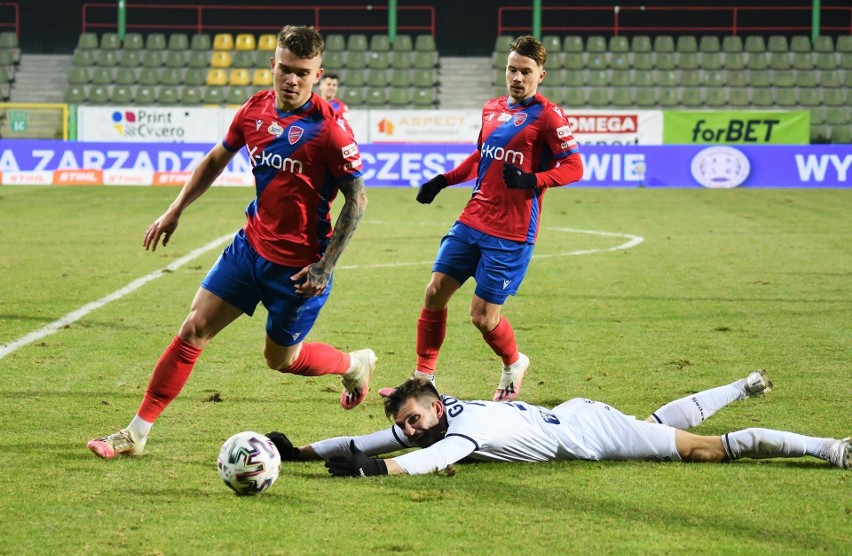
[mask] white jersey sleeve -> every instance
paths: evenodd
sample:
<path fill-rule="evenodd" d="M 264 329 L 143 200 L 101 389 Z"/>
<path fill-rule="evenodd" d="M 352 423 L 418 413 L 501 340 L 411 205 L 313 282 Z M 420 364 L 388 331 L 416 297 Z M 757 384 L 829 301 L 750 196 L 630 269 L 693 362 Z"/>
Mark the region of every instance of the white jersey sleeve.
<path fill-rule="evenodd" d="M 353 437 L 337 437 L 316 442 L 310 445 L 316 454 L 326 460 L 335 455 L 345 455 L 350 453 L 349 444 L 354 438 L 356 448 L 364 452 L 369 456 L 373 456 L 397 451 L 412 446 L 397 427 L 381 430 L 367 435 Z"/>
<path fill-rule="evenodd" d="M 475 443 L 468 438 L 460 436 L 448 436 L 430 447 L 396 457 L 393 459 L 409 475 L 427 474 L 439 471 L 471 454 L 476 448 Z"/>

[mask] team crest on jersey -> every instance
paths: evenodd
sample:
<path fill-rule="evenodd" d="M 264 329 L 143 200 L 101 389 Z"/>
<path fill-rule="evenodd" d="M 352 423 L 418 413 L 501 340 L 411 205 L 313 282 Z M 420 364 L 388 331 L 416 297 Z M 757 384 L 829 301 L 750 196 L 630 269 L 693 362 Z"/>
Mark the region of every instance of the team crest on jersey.
<path fill-rule="evenodd" d="M 525 113 L 519 113 L 521 114 L 516 114 L 514 117 L 514 123 L 515 127 L 520 126 L 524 123 L 527 118 L 527 114 Z"/>
<path fill-rule="evenodd" d="M 297 126 L 291 126 L 288 133 L 288 140 L 291 145 L 293 145 L 299 141 L 303 134 L 304 130 Z"/>
<path fill-rule="evenodd" d="M 498 118 L 498 122 L 505 122 L 509 121 L 512 117 L 511 114 L 506 113 L 502 113 Z"/>
<path fill-rule="evenodd" d="M 267 129 L 268 133 L 269 133 L 277 137 L 281 136 L 284 130 L 277 122 L 272 122 Z"/>

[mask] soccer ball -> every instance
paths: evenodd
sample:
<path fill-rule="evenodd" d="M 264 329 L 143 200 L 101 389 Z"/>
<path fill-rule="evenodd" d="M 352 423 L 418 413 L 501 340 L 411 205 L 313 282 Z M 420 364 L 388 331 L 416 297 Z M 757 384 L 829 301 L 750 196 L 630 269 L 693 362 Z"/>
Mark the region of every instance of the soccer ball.
<path fill-rule="evenodd" d="M 239 495 L 251 495 L 259 493 L 267 489 L 275 482 L 279 475 L 281 459 L 277 449 L 272 442 L 264 435 L 251 431 L 246 431 L 234 435 L 224 442 L 219 453 L 217 463 L 219 475 L 227 485 Z"/>

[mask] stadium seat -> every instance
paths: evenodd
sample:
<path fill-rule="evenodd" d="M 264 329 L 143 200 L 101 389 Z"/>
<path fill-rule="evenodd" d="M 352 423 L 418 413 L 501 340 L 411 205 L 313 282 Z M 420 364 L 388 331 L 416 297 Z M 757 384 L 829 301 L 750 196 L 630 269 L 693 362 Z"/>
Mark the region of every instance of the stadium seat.
<path fill-rule="evenodd" d="M 205 83 L 208 87 L 212 87 L 223 86 L 227 84 L 228 79 L 227 70 L 220 68 L 210 68 L 207 72 Z"/>
<path fill-rule="evenodd" d="M 110 32 L 104 33 L 101 37 L 99 47 L 102 50 L 117 50 L 121 48 L 121 43 L 117 33 Z"/>
<path fill-rule="evenodd" d="M 812 122 L 810 132 L 810 142 L 813 144 L 827 143 L 829 140 L 831 129 L 829 126 L 818 124 L 813 124 Z"/>
<path fill-rule="evenodd" d="M 679 105 L 679 100 L 677 90 L 673 88 L 662 88 L 657 91 L 657 101 L 658 105 L 667 108 L 673 107 Z"/>
<path fill-rule="evenodd" d="M 69 77 L 68 82 L 72 85 L 84 85 L 89 83 L 90 81 L 89 73 L 87 68 L 79 67 L 72 67 L 69 72 Z"/>
<path fill-rule="evenodd" d="M 201 51 L 205 53 L 210 50 L 211 50 L 212 46 L 211 40 L 209 35 L 201 33 L 192 35 L 190 43 L 190 49 L 194 51 Z"/>
<path fill-rule="evenodd" d="M 799 88 L 812 88 L 817 86 L 817 81 L 815 72 L 811 71 L 797 71 L 795 79 L 795 86 Z"/>
<path fill-rule="evenodd" d="M 325 39 L 325 52 L 341 52 L 346 50 L 346 41 L 343 35 L 334 33 L 336 34 L 329 34 Z M 277 37 L 273 49 L 277 47 Z"/>
<path fill-rule="evenodd" d="M 267 33 L 259 35 L 257 42 L 257 50 L 264 51 L 274 51 L 277 47 L 277 35 Z M 326 48 L 328 48 L 328 44 L 326 41 Z"/>
<path fill-rule="evenodd" d="M 745 107 L 749 105 L 750 101 L 748 88 L 743 87 L 738 87 L 729 89 L 728 104 L 733 107 Z"/>
<path fill-rule="evenodd" d="M 772 85 L 777 88 L 791 88 L 795 86 L 795 78 L 793 72 L 790 70 L 778 70 L 773 72 L 772 81 Z"/>
<path fill-rule="evenodd" d="M 110 96 L 110 103 L 117 104 L 130 104 L 134 102 L 134 97 L 132 87 L 125 85 L 119 85 L 112 88 Z"/>
<path fill-rule="evenodd" d="M 225 103 L 225 87 L 205 87 L 202 92 L 202 102 L 205 104 L 211 104 L 220 105 Z"/>
<path fill-rule="evenodd" d="M 771 107 L 774 103 L 771 90 L 766 88 L 752 88 L 751 105 L 760 108 L 766 108 Z"/>
<path fill-rule="evenodd" d="M 142 50 L 145 46 L 143 36 L 139 33 L 126 33 L 123 45 L 123 50 L 127 51 L 130 50 Z"/>
<path fill-rule="evenodd" d="M 699 41 L 698 50 L 703 53 L 718 53 L 722 50 L 720 46 L 720 42 L 718 37 L 714 35 L 703 35 Z"/>
<path fill-rule="evenodd" d="M 804 72 L 805 71 L 809 72 L 813 69 L 814 65 L 813 55 L 809 52 L 797 52 L 793 54 L 792 67 L 797 70 Z"/>
<path fill-rule="evenodd" d="M 366 52 L 368 49 L 368 40 L 365 34 L 354 33 L 356 34 L 350 34 L 347 40 L 347 49 L 350 53 L 355 52 Z"/>
<path fill-rule="evenodd" d="M 775 96 L 775 104 L 781 107 L 788 108 L 792 108 L 798 106 L 798 99 L 795 90 L 791 88 L 783 88 L 781 89 L 776 89 Z"/>
<path fill-rule="evenodd" d="M 672 53 L 675 51 L 674 44 L 674 40 L 672 36 L 666 35 L 658 35 L 654 38 L 653 45 L 653 50 L 658 53 Z"/>
<path fill-rule="evenodd" d="M 839 89 L 824 89 L 823 92 L 823 104 L 827 107 L 832 107 L 845 106 L 845 100 L 843 97 L 843 92 Z"/>
<path fill-rule="evenodd" d="M 820 107 L 822 102 L 819 89 L 812 88 L 810 89 L 800 89 L 798 93 L 798 103 L 802 106 L 810 108 L 815 107 Z"/>
<path fill-rule="evenodd" d="M 377 107 L 384 106 L 386 102 L 385 93 L 384 89 L 371 88 L 367 90 L 366 98 L 366 102 L 367 106 Z"/>
<path fill-rule="evenodd" d="M 163 64 L 163 51 L 157 50 L 145 50 L 143 54 L 142 63 L 143 67 L 155 68 L 160 68 Z"/>
<path fill-rule="evenodd" d="M 585 87 L 585 76 L 584 72 L 580 71 L 568 71 L 563 74 L 562 85 L 573 88 L 581 87 Z M 503 82 L 505 87 L 505 78 Z M 626 73 L 630 72 L 623 72 Z"/>
<path fill-rule="evenodd" d="M 274 56 L 274 51 L 269 51 L 257 50 L 254 56 L 255 63 L 253 67 L 262 68 L 270 68 L 270 61 Z M 325 64 L 326 56 L 340 56 L 340 62 L 342 65 L 342 57 L 341 53 L 328 53 L 323 57 L 324 67 L 327 68 L 331 67 Z"/>
<path fill-rule="evenodd" d="M 654 59 L 654 64 L 657 69 L 671 70 L 676 68 L 675 57 L 673 52 L 657 52 Z"/>
<path fill-rule="evenodd" d="M 224 101 L 228 104 L 235 105 L 243 105 L 252 95 L 252 90 L 244 86 L 231 86 Z"/>
<path fill-rule="evenodd" d="M 251 76 L 249 70 L 245 68 L 232 68 L 229 73 L 228 84 L 232 86 L 245 86 L 251 84 Z"/>
<path fill-rule="evenodd" d="M 832 37 L 824 35 L 816 37 L 813 44 L 813 52 L 834 52 L 834 46 Z"/>
<path fill-rule="evenodd" d="M 234 41 L 233 36 L 229 33 L 217 33 L 214 35 L 212 47 L 214 51 L 230 51 L 234 49 Z"/>
<path fill-rule="evenodd" d="M 589 54 L 586 63 L 587 67 L 593 70 L 605 70 L 608 66 L 606 54 L 605 52 L 595 52 Z"/>
<path fill-rule="evenodd" d="M 367 76 L 367 86 L 374 88 L 383 88 L 389 85 L 389 75 L 386 70 L 371 70 Z"/>
<path fill-rule="evenodd" d="M 433 88 L 421 88 L 419 89 L 415 89 L 413 94 L 412 103 L 416 108 L 435 108 L 437 105 L 437 97 Z"/>
<path fill-rule="evenodd" d="M 402 108 L 406 107 L 410 104 L 409 91 L 403 88 L 391 88 L 388 97 L 388 102 L 391 107 L 398 108 Z"/>
<path fill-rule="evenodd" d="M 825 71 L 833 71 L 837 69 L 837 65 L 836 60 L 834 54 L 828 53 L 817 53 L 815 61 L 815 67 L 820 70 Z"/>
<path fill-rule="evenodd" d="M 577 35 L 566 35 L 563 40 L 562 49 L 563 52 L 571 54 L 578 54 L 584 52 L 584 46 L 582 37 Z M 508 51 L 508 44 L 507 47 L 501 52 L 504 53 Z"/>
<path fill-rule="evenodd" d="M 435 37 L 430 34 L 420 34 L 415 37 L 414 49 L 415 51 L 424 52 L 432 52 L 436 51 Z"/>
<path fill-rule="evenodd" d="M 700 63 L 701 68 L 705 70 L 714 71 L 720 70 L 722 67 L 722 58 L 719 52 L 706 52 L 701 54 Z"/>
<path fill-rule="evenodd" d="M 725 55 L 723 62 L 723 67 L 728 70 L 741 70 L 745 69 L 745 60 L 743 54 L 739 52 L 732 52 Z"/>
<path fill-rule="evenodd" d="M 117 50 L 98 50 L 96 55 L 95 62 L 98 66 L 105 67 L 115 67 L 118 63 Z"/>
<path fill-rule="evenodd" d="M 731 35 L 723 37 L 721 47 L 723 52 L 728 53 L 739 53 L 743 52 L 743 42 L 741 36 Z"/>
<path fill-rule="evenodd" d="M 161 86 L 157 92 L 156 96 L 156 100 L 158 104 L 167 106 L 179 104 L 179 97 L 177 88 L 173 86 Z"/>
<path fill-rule="evenodd" d="M 367 51 L 349 51 L 345 58 L 345 66 L 350 69 L 366 69 L 368 64 Z"/>
<path fill-rule="evenodd" d="M 684 70 L 680 72 L 680 85 L 684 87 L 698 87 L 702 85 L 701 73 L 697 70 Z"/>
<path fill-rule="evenodd" d="M 647 71 L 653 69 L 654 65 L 654 61 L 653 56 L 650 52 L 641 52 L 639 53 L 634 53 L 633 60 L 633 69 L 641 71 Z"/>
<path fill-rule="evenodd" d="M 138 84 L 145 86 L 154 86 L 158 84 L 160 80 L 159 71 L 154 68 L 144 67 L 140 69 L 138 78 L 137 80 Z"/>
<path fill-rule="evenodd" d="M 587 98 L 587 105 L 594 107 L 605 107 L 610 105 L 609 92 L 607 88 L 597 87 L 589 90 Z"/>
<path fill-rule="evenodd" d="M 544 35 L 541 40 L 548 54 L 548 58 L 555 54 L 561 52 L 562 40 L 559 36 L 555 35 Z"/>
<path fill-rule="evenodd" d="M 108 104 L 110 97 L 110 92 L 106 85 L 93 85 L 89 90 L 87 96 L 87 102 L 94 104 Z"/>
<path fill-rule="evenodd" d="M 704 105 L 711 108 L 720 108 L 727 105 L 727 100 L 724 89 L 720 88 L 714 89 L 706 89 L 704 96 Z"/>
<path fill-rule="evenodd" d="M 727 85 L 726 79 L 726 74 L 719 71 L 705 71 L 703 73 L 702 86 L 709 88 L 714 88 L 723 87 Z"/>
<path fill-rule="evenodd" d="M 748 53 L 763 53 L 767 52 L 766 42 L 762 36 L 758 35 L 751 35 L 746 37 L 744 45 L 744 51 Z"/>
<path fill-rule="evenodd" d="M 125 68 L 135 68 L 141 65 L 140 50 L 123 50 L 119 52 L 119 56 L 118 65 Z"/>
<path fill-rule="evenodd" d="M 333 72 L 339 70 L 345 66 L 344 53 L 341 51 L 331 51 L 325 53 L 323 57 L 323 67 L 327 70 Z"/>
<path fill-rule="evenodd" d="M 178 50 L 169 50 L 166 54 L 164 63 L 166 67 L 179 69 L 184 68 L 187 64 L 187 58 L 186 51 Z"/>
<path fill-rule="evenodd" d="M 677 58 L 677 67 L 680 69 L 693 70 L 699 68 L 699 63 L 697 54 L 693 52 L 687 52 L 683 53 L 680 53 Z"/>
<path fill-rule="evenodd" d="M 202 103 L 202 96 L 200 87 L 196 86 L 185 86 L 180 90 L 179 97 L 179 103 L 183 105 L 197 105 Z"/>
<path fill-rule="evenodd" d="M 256 50 L 256 40 L 254 35 L 249 33 L 240 33 L 235 36 L 234 42 L 234 49 L 237 51 L 252 51 Z"/>
<path fill-rule="evenodd" d="M 625 71 L 629 69 L 630 65 L 629 58 L 627 53 L 611 53 L 609 61 L 609 67 L 616 71 Z"/>
<path fill-rule="evenodd" d="M 87 101 L 85 88 L 81 85 L 77 84 L 70 84 L 66 89 L 63 98 L 63 102 L 70 104 L 81 104 Z"/>
<path fill-rule="evenodd" d="M 832 144 L 847 144 L 852 143 L 852 128 L 847 123 L 846 125 L 832 126 L 830 138 Z"/>
<path fill-rule="evenodd" d="M 166 50 L 167 46 L 167 41 L 165 35 L 162 33 L 151 33 L 146 37 L 145 44 L 145 49 L 151 51 L 159 51 Z"/>
<path fill-rule="evenodd" d="M 655 83 L 655 74 L 649 71 L 634 71 L 632 82 L 635 87 L 652 87 Z"/>
<path fill-rule="evenodd" d="M 411 76 L 411 70 L 391 70 L 389 77 L 390 81 L 390 86 L 396 88 L 405 88 L 410 86 L 412 81 Z"/>
<path fill-rule="evenodd" d="M 189 39 L 186 33 L 174 33 L 169 36 L 167 47 L 169 51 L 180 51 L 182 52 L 189 49 Z"/>
<path fill-rule="evenodd" d="M 843 86 L 847 88 L 847 90 L 852 89 L 852 71 L 851 71 L 847 69 L 847 71 L 845 71 L 843 82 Z"/>
<path fill-rule="evenodd" d="M 834 89 L 840 87 L 841 83 L 837 72 L 835 71 L 821 71 L 819 75 L 818 82 L 818 86 L 826 90 Z"/>
<path fill-rule="evenodd" d="M 669 87 L 677 87 L 680 81 L 679 74 L 672 70 L 656 70 L 653 75 L 653 81 L 656 86 L 664 88 Z"/>
<path fill-rule="evenodd" d="M 765 53 L 762 52 L 758 53 L 749 53 L 746 64 L 746 68 L 753 70 L 764 70 L 768 69 L 768 65 L 767 60 Z"/>
<path fill-rule="evenodd" d="M 72 65 L 76 67 L 81 67 L 88 68 L 94 65 L 95 62 L 94 57 L 94 50 L 86 50 L 76 49 L 73 55 L 72 61 Z"/>
<path fill-rule="evenodd" d="M 116 71 L 113 81 L 116 85 L 131 85 L 135 84 L 137 79 L 136 74 L 134 69 L 129 67 L 119 67 Z"/>
<path fill-rule="evenodd" d="M 348 87 L 362 87 L 366 85 L 367 79 L 367 75 L 365 69 L 347 69 L 341 73 L 341 85 L 344 85 Z"/>
<path fill-rule="evenodd" d="M 810 53 L 812 49 L 811 44 L 810 37 L 803 35 L 795 35 L 791 38 L 789 47 L 790 51 L 796 53 Z"/>
<path fill-rule="evenodd" d="M 788 53 L 790 50 L 790 48 L 787 37 L 783 35 L 771 35 L 768 39 L 766 46 L 767 46 L 767 51 L 771 53 Z"/>
<path fill-rule="evenodd" d="M 377 34 L 370 36 L 369 41 L 368 51 L 375 53 L 386 53 L 390 51 L 390 41 L 388 35 L 384 34 Z"/>
<path fill-rule="evenodd" d="M 143 106 L 149 106 L 157 103 L 157 91 L 155 88 L 148 85 L 141 85 L 136 88 L 136 93 L 133 98 L 133 103 Z"/>
<path fill-rule="evenodd" d="M 255 61 L 256 51 L 238 50 L 234 50 L 232 57 L 232 67 L 241 68 L 252 68 L 256 66 Z"/>
<path fill-rule="evenodd" d="M 789 53 L 773 52 L 769 54 L 769 68 L 775 70 L 786 70 L 790 68 L 790 62 Z"/>
<path fill-rule="evenodd" d="M 585 66 L 584 58 L 582 54 L 575 54 L 565 54 L 561 66 L 566 69 L 574 71 L 581 71 Z M 500 60 L 495 60 L 496 64 L 501 67 L 505 67 L 505 55 L 502 55 Z"/>
<path fill-rule="evenodd" d="M 351 107 L 356 107 L 364 104 L 364 98 L 362 89 L 355 87 L 347 87 L 342 89 L 340 97 L 344 103 Z"/>
<path fill-rule="evenodd" d="M 92 72 L 91 77 L 91 83 L 98 85 L 107 85 L 112 84 L 114 79 L 113 72 L 111 68 L 95 67 Z"/>
<path fill-rule="evenodd" d="M 586 77 L 585 82 L 587 86 L 596 87 L 604 87 L 608 85 L 608 78 L 606 70 L 598 69 L 595 69 L 586 71 Z"/>
<path fill-rule="evenodd" d="M 435 52 L 424 52 L 420 51 L 414 53 L 413 68 L 416 69 L 430 69 L 436 67 L 435 60 Z"/>
<path fill-rule="evenodd" d="M 495 41 L 494 52 L 504 54 L 508 53 L 509 48 L 513 41 L 514 41 L 514 37 L 510 35 L 499 35 Z"/>
<path fill-rule="evenodd" d="M 820 103 L 822 101 L 818 100 L 817 104 L 807 107 L 811 115 L 811 125 L 820 125 L 825 123 L 825 117 L 824 110 Z M 801 105 L 801 98 L 800 103 Z"/>
<path fill-rule="evenodd" d="M 84 32 L 79 35 L 77 45 L 77 49 L 88 50 L 96 50 L 99 44 L 98 39 L 96 34 L 91 32 Z"/>
<path fill-rule="evenodd" d="M 685 107 L 690 108 L 696 108 L 702 106 L 703 102 L 700 88 L 694 88 L 690 87 L 683 90 L 680 97 L 680 104 Z"/>
<path fill-rule="evenodd" d="M 209 66 L 212 68 L 229 68 L 232 64 L 232 60 L 230 51 L 214 50 L 211 55 Z"/>
<path fill-rule="evenodd" d="M 394 39 L 392 45 L 393 51 L 398 52 L 409 52 L 413 50 L 413 42 L 411 36 L 406 34 L 398 34 Z"/>
<path fill-rule="evenodd" d="M 391 53 L 390 64 L 393 69 L 400 70 L 406 70 L 411 68 L 412 64 L 411 56 L 409 52 L 401 51 L 393 51 Z"/>
<path fill-rule="evenodd" d="M 622 71 L 613 71 L 610 79 L 609 84 L 614 87 L 629 87 L 631 80 L 630 72 L 626 70 Z M 548 72 L 548 78 L 551 76 Z"/>
<path fill-rule="evenodd" d="M 675 48 L 677 52 L 682 53 L 698 53 L 698 42 L 694 36 L 690 35 L 682 35 L 677 38 Z"/>
<path fill-rule="evenodd" d="M 622 35 L 616 35 L 609 38 L 609 52 L 618 52 L 625 53 L 630 52 L 630 42 L 626 36 Z"/>
<path fill-rule="evenodd" d="M 840 67 L 848 73 L 852 70 L 852 53 L 842 53 L 841 58 Z"/>
<path fill-rule="evenodd" d="M 382 70 L 388 68 L 390 64 L 389 53 L 386 51 L 371 51 L 368 56 L 368 68 L 375 70 Z"/>
<path fill-rule="evenodd" d="M 849 117 L 845 108 L 841 106 L 828 106 L 825 112 L 825 123 L 832 126 L 844 125 L 849 123 Z"/>
<path fill-rule="evenodd" d="M 255 87 L 270 87 L 272 84 L 272 74 L 270 70 L 266 68 L 258 68 L 253 70 L 251 84 Z"/>
<path fill-rule="evenodd" d="M 563 102 L 567 107 L 576 108 L 584 106 L 586 103 L 586 98 L 583 89 L 577 88 L 568 88 L 563 91 Z M 632 95 L 629 89 L 613 89 L 613 104 L 616 104 L 615 99 L 619 99 L 619 106 L 632 106 Z M 627 95 L 626 104 L 621 104 L 622 100 L 625 95 Z"/>
<path fill-rule="evenodd" d="M 160 76 L 160 84 L 168 86 L 177 86 L 181 84 L 183 79 L 181 70 L 174 68 L 166 68 L 161 71 Z"/>
<path fill-rule="evenodd" d="M 605 36 L 596 35 L 592 35 L 587 38 L 586 45 L 586 52 L 591 53 L 605 53 L 607 50 L 607 42 Z"/>
<path fill-rule="evenodd" d="M 747 70 L 747 83 L 750 87 L 757 88 L 762 88 L 769 87 L 771 84 L 770 73 L 766 70 Z"/>
<path fill-rule="evenodd" d="M 185 71 L 183 77 L 183 81 L 184 85 L 195 86 L 200 86 L 204 85 L 206 78 L 206 70 L 199 68 L 190 68 Z"/>

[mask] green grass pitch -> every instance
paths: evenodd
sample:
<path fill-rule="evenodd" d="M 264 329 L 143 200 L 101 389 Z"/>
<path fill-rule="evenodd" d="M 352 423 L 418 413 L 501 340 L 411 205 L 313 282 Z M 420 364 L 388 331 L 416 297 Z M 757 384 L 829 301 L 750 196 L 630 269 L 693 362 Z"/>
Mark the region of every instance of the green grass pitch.
<path fill-rule="evenodd" d="M 266 492 L 254 498 L 235 497 L 218 478 L 214 462 L 222 441 L 240 430 L 285 430 L 296 443 L 388 427 L 376 389 L 402 382 L 413 370 L 415 325 L 437 244 L 471 194 L 467 188 L 445 190 L 430 207 L 417 204 L 411 189 L 371 189 L 368 211 L 336 274 L 333 293 L 309 338 L 348 350 L 371 346 L 380 357 L 367 402 L 349 413 L 340 409 L 337 377 L 299 378 L 267 370 L 262 357 L 265 311 L 238 320 L 210 343 L 183 392 L 154 426 L 144 458 L 101 461 L 84 447 L 89 438 L 124 427 L 137 409 L 155 361 L 176 332 L 199 283 L 222 249 L 216 248 L 0 358 L 0 451 L 4 461 L 0 504 L 0 554 L 575 554 L 668 553 L 849 554 L 852 528 L 851 474 L 815 459 L 734 462 L 722 465 L 592 462 L 460 465 L 456 475 L 333 480 L 318 463 L 283 464 L 281 478 Z M 537 252 L 520 292 L 503 308 L 532 364 L 520 398 L 548 407 L 577 395 L 601 400 L 643 418 L 668 400 L 743 377 L 754 368 L 766 367 L 777 388 L 766 397 L 733 404 L 694 430 L 709 435 L 757 425 L 834 438 L 852 434 L 849 403 L 852 392 L 852 192 L 841 190 L 624 190 L 564 188 L 547 192 Z M 0 189 L 0 346 L 7 346 L 239 229 L 252 189 L 213 188 L 186 212 L 171 244 L 152 253 L 142 250 L 143 230 L 172 202 L 174 188 L 4 187 Z M 473 284 L 466 284 L 450 304 L 447 340 L 439 361 L 439 389 L 461 398 L 491 398 L 501 367 L 466 316 Z"/>

